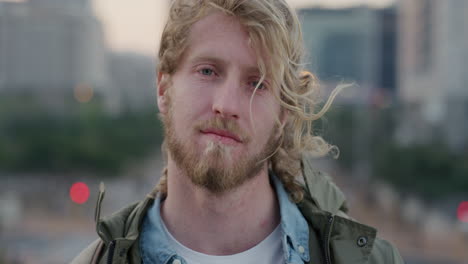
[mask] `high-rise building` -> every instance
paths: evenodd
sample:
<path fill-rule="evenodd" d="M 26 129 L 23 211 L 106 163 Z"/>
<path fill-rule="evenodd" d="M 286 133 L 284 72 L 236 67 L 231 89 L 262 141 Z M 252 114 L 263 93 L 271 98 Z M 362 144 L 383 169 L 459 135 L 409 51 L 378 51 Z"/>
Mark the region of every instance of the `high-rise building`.
<path fill-rule="evenodd" d="M 141 110 L 154 109 L 156 104 L 156 84 L 155 61 L 152 57 L 131 53 L 111 53 L 109 60 L 109 68 L 112 84 L 113 93 L 120 95 L 118 100 L 121 110 L 125 110 L 136 111 Z"/>
<path fill-rule="evenodd" d="M 379 9 L 363 6 L 338 9 L 320 8 L 309 8 L 299 10 L 299 16 L 302 22 L 305 45 L 309 55 L 308 68 L 318 76 L 323 88 L 329 92 L 340 82 L 358 84 L 345 90 L 337 97 L 338 104 L 346 103 L 359 106 L 352 111 L 353 124 L 352 131 L 348 131 L 353 145 L 351 152 L 353 157 L 352 174 L 357 177 L 365 179 L 371 175 L 371 144 L 370 140 L 372 131 L 372 106 L 385 106 L 391 99 L 395 90 L 396 14 L 394 7 Z"/>
<path fill-rule="evenodd" d="M 103 30 L 100 22 L 93 13 L 90 0 L 31 0 L 20 2 L 0 2 L 0 93 L 25 93 L 39 95 L 46 95 L 50 98 L 50 102 L 56 102 L 60 98 L 72 94 L 75 87 L 91 87 L 95 94 L 109 95 L 109 78 Z"/>
<path fill-rule="evenodd" d="M 340 81 L 351 82 L 356 82 L 359 86 L 355 92 L 354 102 L 369 103 L 376 92 L 383 91 L 388 94 L 392 94 L 395 89 L 396 17 L 395 8 L 376 9 L 364 6 L 349 8 L 340 9 L 308 8 L 299 10 L 299 15 L 303 25 L 304 39 L 310 62 L 309 69 L 316 73 L 321 81 L 325 83 Z"/>
<path fill-rule="evenodd" d="M 456 149 L 464 149 L 468 144 L 468 118 L 468 33 L 466 29 L 468 25 L 468 2 L 460 0 L 448 0 L 444 1 L 432 0 L 413 0 L 411 1 L 401 1 L 399 8 L 399 47 L 401 51 L 399 59 L 399 97 L 403 103 L 405 110 L 401 118 L 401 123 L 397 136 L 401 143 L 422 143 L 441 139 Z"/>

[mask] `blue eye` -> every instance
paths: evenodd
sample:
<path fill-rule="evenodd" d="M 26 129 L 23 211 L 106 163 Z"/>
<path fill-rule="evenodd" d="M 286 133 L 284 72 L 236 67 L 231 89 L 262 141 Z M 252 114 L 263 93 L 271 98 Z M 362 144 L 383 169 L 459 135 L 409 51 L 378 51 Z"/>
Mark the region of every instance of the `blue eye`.
<path fill-rule="evenodd" d="M 266 88 L 264 84 L 262 83 L 259 84 L 259 81 L 251 81 L 250 83 L 254 89 L 255 88 L 256 88 L 258 84 L 258 90 L 262 90 Z"/>
<path fill-rule="evenodd" d="M 210 76 L 214 73 L 212 69 L 207 68 L 203 68 L 205 69 L 201 69 L 199 72 L 203 75 L 208 76 Z"/>

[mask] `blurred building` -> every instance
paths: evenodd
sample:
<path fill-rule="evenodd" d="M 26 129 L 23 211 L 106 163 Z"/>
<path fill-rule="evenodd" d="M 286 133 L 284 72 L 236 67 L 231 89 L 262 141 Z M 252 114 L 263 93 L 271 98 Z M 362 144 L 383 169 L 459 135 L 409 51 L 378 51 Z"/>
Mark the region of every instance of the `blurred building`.
<path fill-rule="evenodd" d="M 21 93 L 39 95 L 49 104 L 59 104 L 64 102 L 60 99 L 80 94 L 79 87 L 86 87 L 91 95 L 104 95 L 108 100 L 111 95 L 109 91 L 109 77 L 104 36 L 101 23 L 93 13 L 90 0 L 31 0 L 18 2 L 0 2 L 0 93 Z"/>
<path fill-rule="evenodd" d="M 387 104 L 393 97 L 395 89 L 396 55 L 396 11 L 394 7 L 379 9 L 363 6 L 342 9 L 309 8 L 299 10 L 299 15 L 302 22 L 305 45 L 309 56 L 307 68 L 317 75 L 324 89 L 329 93 L 340 82 L 358 84 L 343 91 L 337 98 L 338 104 L 349 104 L 356 106 L 352 112 L 353 130 L 350 134 L 353 154 L 352 171 L 353 176 L 366 180 L 371 176 L 371 144 L 370 140 L 372 131 L 372 106 L 382 107 Z"/>
<path fill-rule="evenodd" d="M 359 91 L 355 91 L 352 102 L 357 103 L 370 103 L 375 93 L 383 93 L 392 95 L 395 89 L 396 27 L 396 12 L 394 8 L 376 9 L 364 6 L 341 9 L 309 8 L 299 10 L 299 14 L 303 27 L 304 39 L 310 62 L 308 68 L 318 75 L 319 79 L 324 83 L 349 82 L 356 82 L 359 86 Z"/>
<path fill-rule="evenodd" d="M 404 106 L 404 112 L 401 116 L 401 124 L 397 136 L 400 142 L 407 144 L 412 143 L 424 143 L 441 139 L 454 148 L 461 150 L 466 149 L 468 142 L 468 118 L 468 29 L 468 1 L 458 0 L 413 0 L 411 1 L 401 1 L 399 8 L 400 23 L 399 28 L 399 47 L 401 51 L 399 59 L 399 96 Z"/>
<path fill-rule="evenodd" d="M 109 66 L 113 92 L 119 94 L 119 104 L 122 110 L 138 111 L 148 109 L 154 109 L 156 105 L 156 81 L 155 60 L 152 58 L 147 56 L 131 53 L 114 53 L 110 55 Z"/>

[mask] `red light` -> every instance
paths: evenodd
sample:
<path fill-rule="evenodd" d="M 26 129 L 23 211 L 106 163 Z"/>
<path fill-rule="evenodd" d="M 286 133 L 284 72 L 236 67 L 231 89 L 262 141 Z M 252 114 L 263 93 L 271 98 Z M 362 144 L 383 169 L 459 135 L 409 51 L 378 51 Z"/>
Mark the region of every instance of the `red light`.
<path fill-rule="evenodd" d="M 72 201 L 78 204 L 82 204 L 84 203 L 88 200 L 90 192 L 88 187 L 85 183 L 79 182 L 77 182 L 72 185 L 70 189 L 70 197 Z"/>
<path fill-rule="evenodd" d="M 459 220 L 459 221 L 468 223 L 468 203 L 466 200 L 465 202 L 461 202 L 458 208 L 457 212 L 457 216 Z"/>

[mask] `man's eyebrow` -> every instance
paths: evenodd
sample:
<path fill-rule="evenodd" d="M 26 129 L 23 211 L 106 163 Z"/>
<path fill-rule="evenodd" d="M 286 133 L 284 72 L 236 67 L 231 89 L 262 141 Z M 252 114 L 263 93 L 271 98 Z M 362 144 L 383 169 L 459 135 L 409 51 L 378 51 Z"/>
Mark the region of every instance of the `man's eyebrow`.
<path fill-rule="evenodd" d="M 220 65 L 224 65 L 228 64 L 227 62 L 217 57 L 210 55 L 197 55 L 190 58 L 189 57 L 189 61 L 190 63 L 207 62 L 211 62 Z"/>

